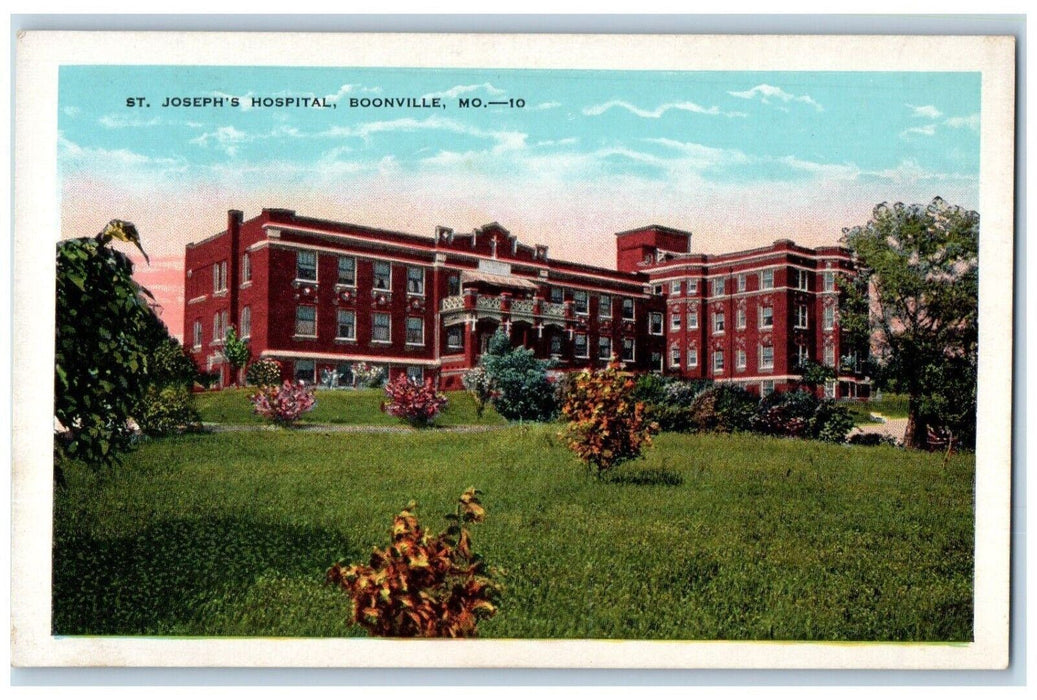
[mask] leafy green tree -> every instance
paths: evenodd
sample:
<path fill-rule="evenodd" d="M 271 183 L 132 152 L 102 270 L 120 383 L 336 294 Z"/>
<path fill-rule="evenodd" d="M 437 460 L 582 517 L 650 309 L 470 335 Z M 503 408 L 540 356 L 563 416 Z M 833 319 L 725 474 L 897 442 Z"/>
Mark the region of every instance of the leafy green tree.
<path fill-rule="evenodd" d="M 149 356 L 164 328 L 149 304 L 152 295 L 132 278 L 133 266 L 128 256 L 108 246 L 113 239 L 131 242 L 140 248 L 139 237 L 133 225 L 115 220 L 97 236 L 63 241 L 58 244 L 56 254 L 55 416 L 65 430 L 55 442 L 55 480 L 63 485 L 62 460 L 70 458 L 79 459 L 95 467 L 110 466 L 130 444 L 133 436 L 126 423 L 149 387 L 148 365 Z"/>
<path fill-rule="evenodd" d="M 241 369 L 247 366 L 251 358 L 251 352 L 248 342 L 240 339 L 237 334 L 236 329 L 232 326 L 227 329 L 224 345 L 223 354 L 230 366 L 234 384 L 237 385 Z"/>
<path fill-rule="evenodd" d="M 557 409 L 554 388 L 546 375 L 550 362 L 537 359 L 532 350 L 522 347 L 512 348 L 507 335 L 499 329 L 490 340 L 487 351 L 479 361 L 489 377 L 495 392 L 493 404 L 498 413 L 508 420 L 548 421 L 553 418 Z"/>
<path fill-rule="evenodd" d="M 836 377 L 836 374 L 833 368 L 813 360 L 807 360 L 798 365 L 795 371 L 800 375 L 799 383 L 808 388 L 813 392 L 819 387 L 824 385 L 827 381 Z"/>
<path fill-rule="evenodd" d="M 951 432 L 957 442 L 969 444 L 975 439 L 975 371 L 978 337 L 978 213 L 948 204 L 938 197 L 928 204 L 878 204 L 866 225 L 844 229 L 844 242 L 856 256 L 862 274 L 859 283 L 844 284 L 840 326 L 853 344 L 870 338 L 879 366 L 878 384 L 906 393 L 909 398 L 908 424 L 904 439 L 906 447 L 926 447 L 929 428 Z"/>

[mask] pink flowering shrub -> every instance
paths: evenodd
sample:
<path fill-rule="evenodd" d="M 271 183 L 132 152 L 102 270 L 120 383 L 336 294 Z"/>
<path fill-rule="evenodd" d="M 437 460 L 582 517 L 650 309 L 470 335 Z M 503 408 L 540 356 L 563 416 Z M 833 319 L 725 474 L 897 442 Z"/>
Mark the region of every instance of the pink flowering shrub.
<path fill-rule="evenodd" d="M 268 419 L 279 425 L 290 426 L 299 418 L 302 413 L 313 410 L 316 404 L 316 400 L 312 389 L 308 389 L 301 384 L 295 384 L 286 380 L 281 386 L 263 386 L 254 394 L 250 398 L 253 404 L 255 413 Z"/>
<path fill-rule="evenodd" d="M 448 399 L 442 394 L 437 392 L 431 379 L 427 380 L 423 385 L 416 384 L 401 374 L 397 379 L 386 385 L 387 400 L 382 404 L 382 410 L 391 415 L 405 420 L 416 427 L 424 427 L 431 424 L 446 404 Z"/>

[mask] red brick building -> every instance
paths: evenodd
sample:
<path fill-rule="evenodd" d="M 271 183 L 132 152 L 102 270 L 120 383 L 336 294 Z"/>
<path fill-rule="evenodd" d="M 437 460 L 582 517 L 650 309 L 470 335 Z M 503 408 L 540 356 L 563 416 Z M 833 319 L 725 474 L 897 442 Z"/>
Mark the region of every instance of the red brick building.
<path fill-rule="evenodd" d="M 853 273 L 849 252 L 840 248 L 805 249 L 783 240 L 768 248 L 715 256 L 689 253 L 691 233 L 655 226 L 617 234 L 617 271 L 549 258 L 547 246 L 523 244 L 496 222 L 464 234 L 440 226 L 432 238 L 304 217 L 286 209 L 268 209 L 246 222 L 240 210 L 228 212 L 227 230 L 186 247 L 184 342 L 202 369 L 219 374 L 221 387 L 234 381 L 221 352 L 227 330 L 232 324 L 251 345 L 253 356 L 280 360 L 286 377 L 316 383 L 325 370 L 336 370 L 348 384 L 353 362 L 382 366 L 391 379 L 403 372 L 416 379 L 434 377 L 443 388 L 460 388 L 462 374 L 474 365 L 498 327 L 542 358 L 553 358 L 558 371 L 604 365 L 614 353 L 632 371 L 666 370 L 687 377 L 737 381 L 764 392 L 795 380 L 794 366 L 805 356 L 836 365 L 842 357 L 837 323 L 835 275 Z M 861 381 L 857 374 L 843 374 L 831 391 L 843 396 L 860 394 Z"/>

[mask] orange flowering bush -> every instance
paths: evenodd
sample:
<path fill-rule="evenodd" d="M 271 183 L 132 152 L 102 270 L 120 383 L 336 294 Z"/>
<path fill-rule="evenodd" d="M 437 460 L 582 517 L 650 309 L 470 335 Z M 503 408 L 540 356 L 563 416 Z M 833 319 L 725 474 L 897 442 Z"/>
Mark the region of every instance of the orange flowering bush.
<path fill-rule="evenodd" d="M 496 572 L 485 565 L 480 556 L 473 552 L 467 525 L 484 521 L 485 513 L 474 488 L 469 488 L 460 496 L 455 513 L 445 516 L 451 524 L 444 532 L 433 536 L 418 524 L 413 502 L 394 518 L 389 548 L 374 550 L 368 565 L 333 565 L 327 573 L 327 582 L 341 587 L 352 598 L 352 622 L 361 626 L 374 636 L 411 637 L 475 637 L 477 623 L 496 614 L 500 587 L 491 579 Z"/>
<path fill-rule="evenodd" d="M 632 399 L 635 383 L 632 378 L 620 374 L 618 362 L 614 359 L 607 368 L 595 371 L 584 370 L 571 377 L 569 386 L 562 408 L 562 415 L 569 421 L 562 435 L 569 448 L 584 462 L 595 469 L 599 476 L 623 462 L 639 457 L 644 449 L 651 445 L 653 435 L 659 432 L 659 425 L 646 417 L 645 405 Z"/>

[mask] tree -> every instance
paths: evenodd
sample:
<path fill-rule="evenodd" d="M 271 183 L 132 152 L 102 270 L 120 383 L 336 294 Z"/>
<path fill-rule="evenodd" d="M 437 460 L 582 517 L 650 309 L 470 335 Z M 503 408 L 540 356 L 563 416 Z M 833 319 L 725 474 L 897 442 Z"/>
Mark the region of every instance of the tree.
<path fill-rule="evenodd" d="M 247 366 L 251 358 L 251 352 L 248 342 L 240 339 L 234 327 L 230 326 L 227 330 L 224 345 L 223 354 L 231 368 L 231 372 L 233 379 L 233 383 L 237 385 L 241 369 Z"/>
<path fill-rule="evenodd" d="M 937 196 L 929 205 L 879 204 L 866 225 L 844 229 L 843 241 L 855 253 L 861 273 L 858 283 L 844 284 L 840 325 L 852 344 L 870 341 L 876 355 L 880 384 L 909 395 L 909 412 L 904 444 L 910 447 L 926 447 L 930 428 L 952 432 L 960 443 L 974 440 L 975 404 L 975 372 L 978 337 L 978 213 L 948 204 Z"/>
<path fill-rule="evenodd" d="M 552 419 L 557 412 L 553 386 L 547 376 L 549 362 L 537 359 L 532 350 L 522 347 L 512 348 L 507 335 L 499 329 L 490 340 L 487 351 L 480 360 L 481 366 L 485 369 L 495 391 L 493 404 L 498 413 L 507 420 L 521 420 L 544 421 Z"/>
<path fill-rule="evenodd" d="M 798 365 L 798 367 L 794 370 L 800 374 L 800 378 L 799 383 L 808 388 L 811 392 L 815 392 L 819 387 L 824 385 L 828 381 L 835 378 L 836 374 L 833 368 L 813 360 L 808 359 Z"/>
<path fill-rule="evenodd" d="M 63 241 L 57 244 L 56 276 L 55 380 L 54 415 L 65 430 L 55 441 L 55 478 L 59 485 L 64 483 L 61 461 L 70 458 L 79 459 L 95 467 L 108 466 L 117 461 L 119 453 L 129 447 L 133 435 L 127 423 L 149 386 L 148 367 L 149 355 L 165 331 L 149 304 L 150 293 L 132 279 L 133 265 L 126 255 L 109 247 L 110 240 L 116 239 L 132 242 L 140 249 L 139 237 L 132 224 L 114 220 L 98 236 Z"/>

